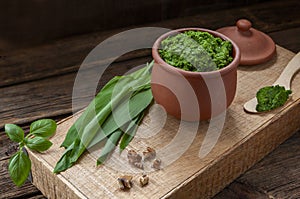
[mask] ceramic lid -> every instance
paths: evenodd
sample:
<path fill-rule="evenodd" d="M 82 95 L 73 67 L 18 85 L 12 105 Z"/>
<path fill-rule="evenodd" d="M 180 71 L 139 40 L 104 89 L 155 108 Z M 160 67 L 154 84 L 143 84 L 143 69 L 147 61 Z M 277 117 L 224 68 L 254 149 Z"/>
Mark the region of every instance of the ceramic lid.
<path fill-rule="evenodd" d="M 240 65 L 251 65 L 260 64 L 265 62 L 271 59 L 275 53 L 275 44 L 273 40 L 267 35 L 262 32 L 255 29 L 250 26 L 252 26 L 251 22 L 245 19 L 241 19 L 237 21 L 236 26 L 226 27 L 218 29 L 217 31 L 225 35 L 235 42 L 238 46 L 241 52 L 241 56 Z"/>

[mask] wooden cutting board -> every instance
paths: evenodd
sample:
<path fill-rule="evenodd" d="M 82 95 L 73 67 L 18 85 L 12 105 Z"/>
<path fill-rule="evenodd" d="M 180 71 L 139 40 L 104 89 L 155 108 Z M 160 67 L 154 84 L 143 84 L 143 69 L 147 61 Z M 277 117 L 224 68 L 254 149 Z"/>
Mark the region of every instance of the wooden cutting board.
<path fill-rule="evenodd" d="M 63 140 L 69 127 L 73 124 L 77 116 L 63 120 L 59 123 L 56 134 L 51 140 L 54 144 L 51 149 L 44 153 L 29 152 L 32 165 L 33 184 L 48 198 L 145 198 L 208 198 L 212 197 L 227 185 L 292 135 L 300 126 L 300 74 L 295 76 L 292 83 L 292 96 L 285 106 L 269 113 L 259 114 L 248 114 L 243 111 L 243 104 L 254 96 L 257 90 L 264 86 L 271 85 L 277 78 L 290 59 L 295 55 L 291 52 L 277 45 L 277 55 L 270 61 L 264 64 L 255 66 L 238 66 L 238 83 L 236 97 L 226 114 L 224 126 L 214 126 L 208 121 L 200 122 L 195 131 L 195 123 L 181 122 L 171 116 L 167 117 L 159 106 L 154 104 L 144 119 L 135 138 L 127 149 L 120 154 L 117 150 L 103 166 L 96 166 L 97 150 L 85 153 L 78 163 L 68 170 L 57 175 L 52 173 L 54 166 L 65 150 L 59 147 Z M 126 155 L 128 149 L 134 149 L 141 154 L 148 145 L 157 150 L 158 156 L 162 161 L 162 169 L 156 171 L 151 168 L 151 162 L 146 162 L 144 171 L 150 178 L 149 184 L 143 188 L 139 186 L 138 179 L 141 175 L 142 171 L 133 167 L 127 162 Z M 117 178 L 125 174 L 133 175 L 133 187 L 128 191 L 123 191 L 119 189 Z M 176 157 L 173 162 L 164 157 Z M 213 147 L 214 140 L 216 143 Z"/>

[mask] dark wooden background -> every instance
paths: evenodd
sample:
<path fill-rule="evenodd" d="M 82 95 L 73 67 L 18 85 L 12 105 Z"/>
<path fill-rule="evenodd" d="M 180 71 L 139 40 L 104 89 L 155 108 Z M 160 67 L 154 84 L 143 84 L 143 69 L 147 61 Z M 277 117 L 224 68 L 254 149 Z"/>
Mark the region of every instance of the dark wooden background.
<path fill-rule="evenodd" d="M 39 44 L 52 40 L 73 35 L 105 30 L 153 22 L 158 22 L 164 20 L 203 13 L 215 12 L 221 9 L 228 9 L 245 5 L 251 5 L 258 2 L 263 2 L 268 0 L 209 0 L 153 0 L 149 1 L 133 0 L 128 0 L 124 1 L 118 0 L 91 0 L 87 1 L 83 0 L 28 0 L 24 1 L 16 0 L 8 0 L 10 1 L 1 0 L 0 3 L 0 46 L 11 49 L 17 47 L 21 47 Z"/>
<path fill-rule="evenodd" d="M 192 27 L 202 27 L 212 29 L 233 25 L 239 18 L 246 18 L 252 21 L 254 27 L 270 35 L 276 43 L 296 53 L 300 50 L 300 23 L 299 0 L 277 0 L 273 1 L 253 0 L 212 1 L 196 0 L 181 1 L 177 0 L 145 1 L 130 0 L 126 1 L 99 1 L 35 0 L 22 1 L 12 0 L 8 1 L 0 0 L 0 198 L 25 198 L 36 199 L 45 197 L 28 181 L 20 188 L 15 187 L 8 176 L 7 167 L 8 161 L 12 153 L 16 150 L 15 144 L 8 140 L 3 130 L 3 124 L 8 123 L 17 123 L 27 130 L 29 123 L 39 118 L 52 118 L 57 121 L 72 114 L 72 89 L 77 70 L 85 57 L 95 46 L 110 36 L 125 30 L 135 27 L 153 26 L 169 28 Z M 300 132 L 295 132 L 295 135 L 282 144 L 278 148 L 220 192 L 215 198 L 219 199 L 228 198 L 300 198 Z M 149 49 L 127 54 L 116 61 L 105 74 L 105 78 L 101 80 L 100 87 L 114 75 L 121 74 L 132 67 L 152 59 Z"/>

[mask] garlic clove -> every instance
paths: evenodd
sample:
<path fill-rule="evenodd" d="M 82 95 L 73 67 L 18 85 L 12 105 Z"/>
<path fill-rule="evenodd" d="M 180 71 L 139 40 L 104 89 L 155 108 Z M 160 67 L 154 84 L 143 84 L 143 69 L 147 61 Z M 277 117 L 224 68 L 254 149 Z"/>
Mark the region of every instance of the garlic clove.
<path fill-rule="evenodd" d="M 134 177 L 126 175 L 125 176 L 121 176 L 118 178 L 119 188 L 122 190 L 126 189 L 130 189 L 132 186 L 132 178 Z"/>
<path fill-rule="evenodd" d="M 143 175 L 139 178 L 140 186 L 142 187 L 146 186 L 149 182 L 149 177 L 145 174 Z"/>
<path fill-rule="evenodd" d="M 159 159 L 155 159 L 152 165 L 152 169 L 153 168 L 157 170 L 161 169 L 161 160 Z"/>

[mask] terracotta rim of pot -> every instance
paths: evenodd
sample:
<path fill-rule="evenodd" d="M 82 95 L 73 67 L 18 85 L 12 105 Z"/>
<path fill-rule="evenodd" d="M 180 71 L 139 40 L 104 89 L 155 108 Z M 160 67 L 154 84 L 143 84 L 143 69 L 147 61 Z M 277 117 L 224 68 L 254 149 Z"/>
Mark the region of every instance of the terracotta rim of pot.
<path fill-rule="evenodd" d="M 195 77 L 200 75 L 209 77 L 213 77 L 218 74 L 221 73 L 221 74 L 225 74 L 231 71 L 231 70 L 239 65 L 241 55 L 240 50 L 235 42 L 234 42 L 223 34 L 216 31 L 211 30 L 203 28 L 183 28 L 179 29 L 176 29 L 168 32 L 160 36 L 155 42 L 152 48 L 152 55 L 154 59 L 159 65 L 163 66 L 164 69 L 174 73 L 180 72 L 182 74 L 186 76 Z M 233 46 L 233 60 L 231 63 L 224 67 L 218 70 L 211 71 L 205 72 L 201 72 L 187 71 L 170 65 L 163 60 L 160 56 L 158 52 L 158 50 L 160 46 L 161 41 L 169 36 L 173 35 L 190 30 L 195 31 L 207 32 L 211 34 L 216 37 L 220 37 L 223 41 L 224 40 L 230 41 Z"/>

